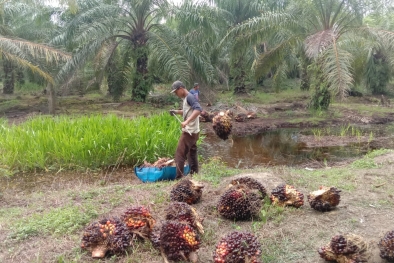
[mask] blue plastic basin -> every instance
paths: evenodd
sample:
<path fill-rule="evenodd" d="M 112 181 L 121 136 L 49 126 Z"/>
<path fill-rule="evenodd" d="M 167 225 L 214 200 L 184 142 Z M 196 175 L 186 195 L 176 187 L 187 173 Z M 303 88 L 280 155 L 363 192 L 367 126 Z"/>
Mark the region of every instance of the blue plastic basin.
<path fill-rule="evenodd" d="M 135 173 L 139 179 L 143 182 L 153 182 L 165 180 L 174 180 L 176 176 L 176 167 L 174 166 L 168 166 L 163 168 L 151 167 L 140 168 L 136 167 L 134 169 Z M 187 175 L 190 171 L 190 167 L 191 166 L 187 165 L 184 168 L 184 175 Z"/>

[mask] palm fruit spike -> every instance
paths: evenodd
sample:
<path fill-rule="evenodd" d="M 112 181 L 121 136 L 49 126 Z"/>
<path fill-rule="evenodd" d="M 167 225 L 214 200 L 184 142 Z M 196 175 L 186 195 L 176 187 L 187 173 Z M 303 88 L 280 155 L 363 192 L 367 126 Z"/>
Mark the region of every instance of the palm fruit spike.
<path fill-rule="evenodd" d="M 179 222 L 183 222 L 188 224 L 194 228 L 201 234 L 205 233 L 204 232 L 202 224 L 202 220 L 197 213 L 196 209 L 184 202 L 171 202 L 167 208 L 166 211 L 166 220 L 175 220 Z"/>
<path fill-rule="evenodd" d="M 265 187 L 259 182 L 256 180 L 250 177 L 242 177 L 232 180 L 230 186 L 234 185 L 243 184 L 244 184 L 249 187 L 249 188 L 258 190 L 261 196 L 261 199 L 264 199 L 267 194 Z"/>
<path fill-rule="evenodd" d="M 240 220 L 249 219 L 253 217 L 258 215 L 262 205 L 262 201 L 259 194 L 255 191 L 242 184 L 234 186 L 229 189 L 221 196 L 217 205 L 217 209 L 220 215 L 228 219 L 235 219 Z"/>
<path fill-rule="evenodd" d="M 176 221 L 165 221 L 162 226 L 160 230 L 160 234 L 159 238 L 156 242 L 165 260 L 167 259 L 177 261 L 183 260 L 189 262 L 197 262 L 197 256 L 196 251 L 200 245 L 200 239 L 199 234 L 195 232 L 193 228 L 187 224 Z"/>
<path fill-rule="evenodd" d="M 394 262 L 394 230 L 386 233 L 384 237 L 381 239 L 378 245 L 380 250 L 380 257 L 390 262 Z"/>
<path fill-rule="evenodd" d="M 92 223 L 85 228 L 81 243 L 81 248 L 87 250 L 91 252 L 93 258 L 103 258 L 107 253 L 112 254 L 118 254 L 124 252 L 126 248 L 130 245 L 130 236 L 129 231 L 125 224 L 118 218 L 111 218 L 109 219 L 103 219 L 97 222 Z"/>
<path fill-rule="evenodd" d="M 132 235 L 136 235 L 141 238 L 145 239 L 149 238 L 149 236 L 153 228 L 155 223 L 155 219 L 151 215 L 149 209 L 143 206 L 138 206 L 136 207 L 132 207 L 126 210 L 121 217 L 122 221 L 126 224 L 129 230 Z"/>
<path fill-rule="evenodd" d="M 194 204 L 198 202 L 201 198 L 202 194 L 202 190 L 205 186 L 196 181 L 188 179 L 189 178 L 183 178 L 183 179 L 179 181 L 176 185 L 174 185 L 170 193 L 170 201 L 184 202 L 188 204 Z"/>
<path fill-rule="evenodd" d="M 285 184 L 282 184 L 273 189 L 271 193 L 270 199 L 273 204 L 280 206 L 293 206 L 297 208 L 301 207 L 304 203 L 304 195 L 300 192 L 295 189 L 294 186 L 289 185 Z"/>
<path fill-rule="evenodd" d="M 220 240 L 216 246 L 215 251 L 213 257 L 214 263 L 260 263 L 259 259 L 261 254 L 261 246 L 258 240 L 253 234 L 249 233 L 236 232 L 232 232 Z"/>
<path fill-rule="evenodd" d="M 217 136 L 223 140 L 227 140 L 228 138 L 231 133 L 232 127 L 231 117 L 229 116 L 227 112 L 220 111 L 213 119 L 213 128 Z"/>
<path fill-rule="evenodd" d="M 343 235 L 337 235 L 333 237 L 328 245 L 320 248 L 318 250 L 320 257 L 328 261 L 335 261 L 339 263 L 361 263 L 368 262 L 369 257 L 368 246 L 366 242 L 360 237 L 356 235 L 350 234 Z"/>
<path fill-rule="evenodd" d="M 318 211 L 324 212 L 329 211 L 333 209 L 339 204 L 340 200 L 340 194 L 339 194 L 341 191 L 334 187 L 330 187 L 320 186 L 319 190 L 310 193 L 307 197 L 309 203 L 312 208 Z"/>

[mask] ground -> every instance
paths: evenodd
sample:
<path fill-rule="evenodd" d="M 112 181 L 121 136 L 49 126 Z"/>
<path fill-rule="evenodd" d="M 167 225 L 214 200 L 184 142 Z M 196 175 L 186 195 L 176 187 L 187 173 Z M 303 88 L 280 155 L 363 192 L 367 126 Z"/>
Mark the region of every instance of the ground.
<path fill-rule="evenodd" d="M 198 254 L 200 263 L 212 262 L 212 254 L 219 239 L 231 231 L 249 231 L 257 236 L 262 245 L 262 263 L 323 263 L 317 252 L 318 248 L 328 243 L 333 235 L 340 233 L 352 233 L 362 236 L 370 245 L 370 263 L 385 263 L 380 257 L 377 243 L 386 232 L 393 230 L 394 151 L 382 151 L 357 160 L 343 162 L 330 167 L 322 164 L 318 169 L 280 166 L 245 169 L 229 169 L 217 159 L 207 160 L 203 163 L 200 174 L 193 178 L 205 184 L 201 202 L 194 206 L 204 219 L 203 224 L 205 231 L 202 244 Z M 169 202 L 169 191 L 176 182 L 163 182 L 144 184 L 135 176 L 132 169 L 125 168 L 117 170 L 89 171 L 80 172 L 56 171 L 20 173 L 10 177 L 0 177 L 0 262 L 95 262 L 90 255 L 79 248 L 84 225 L 97 219 L 109 216 L 118 216 L 130 206 L 142 204 L 148 206 L 158 222 L 162 222 L 164 212 Z M 312 113 L 306 109 L 306 98 L 304 97 L 291 97 L 296 103 L 283 100 L 260 104 L 248 97 L 236 102 L 217 103 L 212 106 L 203 106 L 208 112 L 231 109 L 237 113 L 242 110 L 257 112 L 257 118 L 243 122 L 234 122 L 233 133 L 237 135 L 254 134 L 265 130 L 286 127 L 321 127 L 345 124 L 371 125 L 393 122 L 394 114 L 392 108 L 381 107 L 376 98 L 350 98 L 347 103 L 334 103 L 327 113 Z M 216 210 L 217 201 L 232 179 L 241 176 L 250 176 L 261 182 L 269 192 L 280 183 L 292 184 L 305 195 L 305 205 L 299 209 L 291 208 L 282 209 L 266 204 L 260 217 L 250 221 L 231 221 L 220 217 Z M 101 112 L 118 114 L 130 118 L 137 115 L 156 113 L 171 109 L 172 105 L 157 107 L 125 101 L 114 103 L 107 99 L 95 99 L 78 97 L 60 99 L 58 112 L 67 114 Z M 318 189 L 319 185 L 334 186 L 341 190 L 341 201 L 337 209 L 326 213 L 317 212 L 310 208 L 306 198 L 308 193 Z M 24 105 L 19 104 L 2 110 L 10 123 L 18 123 L 33 115 L 45 113 L 46 107 L 45 98 L 37 96 L 21 96 Z M 147 242 L 138 242 L 127 254 L 102 260 L 101 262 L 163 262 L 158 252 Z M 317 138 L 305 137 L 305 141 L 311 144 L 336 145 L 350 142 L 336 137 L 328 137 L 323 140 L 311 140 Z M 210 123 L 203 123 L 202 127 L 207 134 L 213 133 Z"/>

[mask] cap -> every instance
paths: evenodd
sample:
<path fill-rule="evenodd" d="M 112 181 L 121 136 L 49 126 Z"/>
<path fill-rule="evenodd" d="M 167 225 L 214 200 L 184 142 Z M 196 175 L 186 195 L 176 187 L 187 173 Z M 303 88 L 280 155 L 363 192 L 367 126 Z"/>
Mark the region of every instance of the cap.
<path fill-rule="evenodd" d="M 171 93 L 175 92 L 176 90 L 182 87 L 186 87 L 185 86 L 181 81 L 178 80 L 176 81 L 172 84 L 172 88 Z"/>
<path fill-rule="evenodd" d="M 199 86 L 199 84 L 198 83 L 194 83 L 194 86 L 193 87 Z"/>

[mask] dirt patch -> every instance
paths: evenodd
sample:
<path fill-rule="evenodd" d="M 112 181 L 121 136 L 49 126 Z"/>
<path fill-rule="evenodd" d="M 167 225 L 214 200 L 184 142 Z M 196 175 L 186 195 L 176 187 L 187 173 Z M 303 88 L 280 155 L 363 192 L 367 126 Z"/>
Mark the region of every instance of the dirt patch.
<path fill-rule="evenodd" d="M 263 262 L 306 263 L 323 263 L 317 252 L 318 248 L 327 244 L 333 235 L 340 233 L 353 233 L 361 236 L 370 244 L 372 257 L 369 263 L 382 263 L 386 261 L 380 259 L 377 244 L 379 240 L 392 226 L 394 214 L 394 200 L 392 195 L 394 182 L 394 152 L 374 158 L 377 168 L 369 169 L 348 169 L 343 167 L 310 171 L 303 169 L 296 170 L 284 167 L 264 168 L 257 170 L 240 170 L 236 176 L 223 178 L 218 186 L 202 180 L 205 186 L 201 202 L 194 206 L 203 218 L 205 233 L 202 237 L 203 242 L 198 254 L 201 262 L 212 262 L 212 254 L 219 239 L 228 233 L 234 231 L 249 231 L 257 236 L 262 244 Z M 169 202 L 169 191 L 176 182 L 145 184 L 141 183 L 129 169 L 113 173 L 77 173 L 68 175 L 51 173 L 38 175 L 35 179 L 37 184 L 31 184 L 23 190 L 23 178 L 2 179 L 1 211 L 5 212 L 14 209 L 24 211 L 19 217 L 29 218 L 29 213 L 27 208 L 47 210 L 57 206 L 61 207 L 69 204 L 82 205 L 87 201 L 95 203 L 99 213 L 99 218 L 111 215 L 118 215 L 131 205 L 143 204 L 149 206 L 159 223 L 163 220 L 165 210 Z M 266 222 L 261 220 L 245 221 L 232 221 L 220 217 L 216 210 L 217 202 L 231 180 L 243 176 L 249 176 L 261 182 L 269 192 L 280 183 L 291 183 L 305 195 L 305 205 L 299 209 L 285 208 L 282 212 L 267 210 L 269 217 Z M 8 222 L 2 222 L 0 236 L 1 246 L 5 248 L 0 251 L 0 262 L 54 262 L 60 259 L 66 261 L 95 262 L 89 255 L 80 251 L 79 246 L 82 230 L 63 236 L 54 234 L 40 235 L 19 241 L 10 239 L 9 234 L 13 231 Z M 308 192 L 316 190 L 317 186 L 337 176 L 341 176 L 337 182 L 346 182 L 346 184 L 339 183 L 335 186 L 341 190 L 341 201 L 337 209 L 330 212 L 321 213 L 311 209 L 306 199 Z M 163 262 L 158 252 L 147 242 L 137 244 L 129 254 L 112 259 L 101 260 L 105 262 Z M 202 169 L 201 178 L 209 171 Z M 0 213 L 0 217 L 6 216 Z"/>

